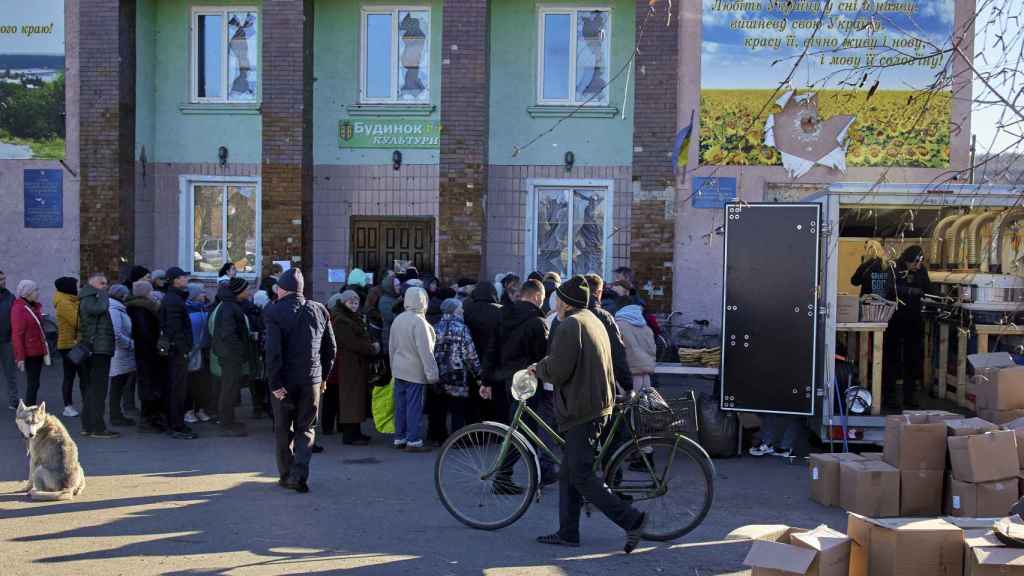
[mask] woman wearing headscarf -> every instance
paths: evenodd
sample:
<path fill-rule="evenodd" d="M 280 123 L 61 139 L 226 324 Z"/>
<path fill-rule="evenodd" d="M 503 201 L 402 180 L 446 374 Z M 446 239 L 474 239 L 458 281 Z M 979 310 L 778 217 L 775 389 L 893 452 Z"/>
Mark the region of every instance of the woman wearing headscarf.
<path fill-rule="evenodd" d="M 481 373 L 480 360 L 470 332 L 463 319 L 463 306 L 461 301 L 455 298 L 448 298 L 441 304 L 443 317 L 436 327 L 437 338 L 434 353 L 439 372 L 441 397 L 435 402 L 437 406 L 430 414 L 429 431 L 433 440 L 443 443 L 447 438 L 448 432 L 446 421 L 449 414 L 451 415 L 451 432 L 455 432 L 466 424 L 467 404 L 471 379 L 478 379 Z"/>
<path fill-rule="evenodd" d="M 633 376 L 633 390 L 640 391 L 651 386 L 651 379 L 656 367 L 656 345 L 653 331 L 647 324 L 642 307 L 636 304 L 630 304 L 620 307 L 615 314 L 615 320 L 621 333 L 626 352 L 627 362 Z"/>
<path fill-rule="evenodd" d="M 381 346 L 387 349 L 388 347 L 390 332 L 391 327 L 397 315 L 394 310 L 396 305 L 399 301 L 397 277 L 394 272 L 387 272 L 381 280 L 380 287 L 381 290 L 377 305 L 377 309 L 380 315 L 383 329 Z"/>
<path fill-rule="evenodd" d="M 57 347 L 62 359 L 63 375 L 62 391 L 64 408 L 62 414 L 66 417 L 77 417 L 80 413 L 73 407 L 73 387 L 76 376 L 78 377 L 80 390 L 84 392 L 83 381 L 78 365 L 71 361 L 68 355 L 78 342 L 79 332 L 79 323 L 78 314 L 79 310 L 78 283 L 77 279 L 70 277 L 60 277 L 54 283 L 56 290 L 53 300 L 58 327 L 58 340 Z"/>
<path fill-rule="evenodd" d="M 349 290 L 339 295 L 331 308 L 333 328 L 337 345 L 337 354 L 329 388 L 333 385 L 337 392 L 337 401 L 334 405 L 345 445 L 366 445 L 371 438 L 361 432 L 361 423 L 367 419 L 370 400 L 370 387 L 368 381 L 368 366 L 371 358 L 379 353 L 380 345 L 372 341 L 368 333 L 362 316 L 359 312 L 361 303 L 356 291 Z"/>
<path fill-rule="evenodd" d="M 44 364 L 49 364 L 49 349 L 41 322 L 42 307 L 39 301 L 39 290 L 37 284 L 30 280 L 22 280 L 18 285 L 16 291 L 17 298 L 11 308 L 11 325 L 14 356 L 18 369 L 26 374 L 27 387 L 25 401 L 30 406 L 36 406 L 42 368 Z"/>
<path fill-rule="evenodd" d="M 144 279 L 133 283 L 132 296 L 127 299 L 125 304 L 131 323 L 137 369 L 137 390 L 141 406 L 138 430 L 144 433 L 158 433 L 166 431 L 166 377 L 167 371 L 165 359 L 158 354 L 158 342 L 160 334 L 159 315 L 159 305 L 151 296 L 153 289 L 152 284 Z"/>
<path fill-rule="evenodd" d="M 110 287 L 109 310 L 114 332 L 115 348 L 110 368 L 110 379 L 108 400 L 110 424 L 114 426 L 133 426 L 136 422 L 124 416 L 122 409 L 122 397 L 130 380 L 137 370 L 137 366 L 135 357 L 132 324 L 125 302 L 130 296 L 129 290 L 122 283 Z"/>

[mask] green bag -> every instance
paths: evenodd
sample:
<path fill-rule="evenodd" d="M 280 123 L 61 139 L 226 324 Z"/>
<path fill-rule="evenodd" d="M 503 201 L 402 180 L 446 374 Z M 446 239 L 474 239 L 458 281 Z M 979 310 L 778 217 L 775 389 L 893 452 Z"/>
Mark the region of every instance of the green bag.
<path fill-rule="evenodd" d="M 394 419 L 394 398 L 393 394 L 394 386 L 394 378 L 385 386 L 372 387 L 372 400 L 371 404 L 373 417 L 377 432 L 390 434 L 395 432 Z"/>

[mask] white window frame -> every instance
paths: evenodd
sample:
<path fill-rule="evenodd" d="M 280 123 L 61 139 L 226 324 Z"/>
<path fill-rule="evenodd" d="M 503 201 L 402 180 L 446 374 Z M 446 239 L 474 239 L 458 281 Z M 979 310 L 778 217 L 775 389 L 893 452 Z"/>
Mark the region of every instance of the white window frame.
<path fill-rule="evenodd" d="M 524 278 L 537 268 L 537 235 L 539 228 L 537 221 L 539 189 L 567 189 L 571 190 L 586 189 L 604 190 L 606 194 L 605 198 L 603 231 L 604 249 L 601 276 L 608 278 L 612 272 L 614 243 L 613 238 L 615 211 L 615 181 L 602 179 L 528 179 L 527 184 L 526 243 L 526 255 L 522 277 Z M 570 235 L 573 228 L 574 210 L 569 210 L 569 225 Z M 571 251 L 568 266 L 570 275 L 574 274 L 573 267 L 573 256 Z"/>
<path fill-rule="evenodd" d="M 612 31 L 613 9 L 609 6 L 540 5 L 538 10 L 537 23 L 537 104 L 542 105 L 553 105 L 576 106 L 582 105 L 586 100 L 576 100 L 577 25 L 579 12 L 596 11 L 602 11 L 608 14 L 607 28 L 609 33 L 608 44 L 609 59 L 608 66 L 611 70 L 612 48 Z M 544 99 L 544 51 L 545 29 L 544 22 L 545 16 L 551 14 L 565 14 L 571 17 L 569 48 L 569 94 L 568 99 Z M 610 102 L 610 86 L 606 86 L 604 92 L 604 98 L 591 100 L 586 106 L 608 106 Z"/>
<path fill-rule="evenodd" d="M 361 8 L 359 36 L 360 41 L 359 58 L 359 102 L 363 104 L 392 104 L 399 105 L 420 106 L 432 102 L 433 80 L 433 52 L 435 48 L 432 41 L 434 23 L 434 16 L 431 5 L 368 5 Z M 398 14 L 402 11 L 426 11 L 429 16 L 429 29 L 427 34 L 428 50 L 426 55 L 430 68 L 428 79 L 426 100 L 420 101 L 400 100 L 399 95 L 399 85 L 398 78 L 400 49 Z M 388 14 L 392 15 L 391 58 L 389 66 L 391 77 L 391 96 L 384 98 L 373 98 L 366 96 L 367 46 L 367 39 L 366 28 L 368 15 Z"/>
<path fill-rule="evenodd" d="M 254 6 L 194 6 L 191 10 L 189 29 L 190 38 L 189 42 L 190 50 L 190 102 L 195 103 L 215 103 L 246 106 L 261 102 L 262 96 L 262 14 L 259 8 Z M 253 12 L 257 14 L 255 27 L 259 46 L 257 54 L 257 69 L 259 76 L 257 82 L 257 92 L 255 100 L 232 100 L 228 99 L 229 71 L 229 53 L 227 45 L 228 39 L 228 12 Z M 221 33 L 224 43 L 221 70 L 221 97 L 198 97 L 198 63 L 200 56 L 198 52 L 198 19 L 200 15 L 222 15 Z"/>
<path fill-rule="evenodd" d="M 238 276 L 252 280 L 258 279 L 262 264 L 262 195 L 260 177 L 185 175 L 180 175 L 179 180 L 179 235 L 178 257 L 179 266 L 193 277 L 199 278 L 216 279 L 216 273 L 194 271 L 194 248 L 193 244 L 195 217 L 195 199 L 194 190 L 196 186 L 212 185 L 225 187 L 230 185 L 255 186 L 256 216 L 256 259 L 253 267 L 256 272 L 250 273 L 239 272 Z M 227 208 L 228 196 L 224 193 L 223 229 L 227 231 L 227 222 L 228 212 Z"/>

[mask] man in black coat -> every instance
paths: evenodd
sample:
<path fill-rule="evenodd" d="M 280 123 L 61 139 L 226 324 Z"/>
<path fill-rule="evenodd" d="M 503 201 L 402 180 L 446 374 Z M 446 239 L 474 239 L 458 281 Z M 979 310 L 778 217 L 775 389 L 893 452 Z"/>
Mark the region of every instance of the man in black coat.
<path fill-rule="evenodd" d="M 266 362 L 274 412 L 276 449 L 280 486 L 302 493 L 308 493 L 309 464 L 315 439 L 315 426 L 321 394 L 334 364 L 336 345 L 328 311 L 322 304 L 306 300 L 302 295 L 304 280 L 299 268 L 292 268 L 282 274 L 275 287 L 278 299 L 264 310 L 266 337 Z"/>
<path fill-rule="evenodd" d="M 234 405 L 244 378 L 247 365 L 251 364 L 251 334 L 242 302 L 248 299 L 248 282 L 236 276 L 218 287 L 219 304 L 213 313 L 212 352 L 216 356 L 221 368 L 221 385 L 218 406 L 220 432 L 222 436 L 246 436 L 245 426 L 236 421 Z"/>
<path fill-rule="evenodd" d="M 632 375 L 628 362 L 624 343 L 619 329 L 612 314 L 600 307 L 600 303 L 603 293 L 604 283 L 602 278 L 596 274 L 587 274 L 585 277 L 590 291 L 591 297 L 587 308 L 601 321 L 607 331 L 611 347 L 615 380 L 618 387 L 625 391 L 633 390 Z"/>
<path fill-rule="evenodd" d="M 169 379 L 167 399 L 168 422 L 171 436 L 178 439 L 193 439 L 197 437 L 194 431 L 184 423 L 184 417 L 188 386 L 188 358 L 193 346 L 193 341 L 190 317 L 185 303 L 188 298 L 187 286 L 190 278 L 181 268 L 173 267 L 166 271 L 167 289 L 162 299 L 159 313 L 162 336 L 169 344 L 167 360 Z"/>
<path fill-rule="evenodd" d="M 132 336 L 138 373 L 137 378 L 137 387 L 141 405 L 141 412 L 138 427 L 139 432 L 148 433 L 165 432 L 167 428 L 166 407 L 166 378 L 165 359 L 158 355 L 158 342 L 160 334 L 159 305 L 151 296 L 153 289 L 150 282 L 143 280 L 133 282 L 133 294 L 125 303 L 132 326 Z"/>
<path fill-rule="evenodd" d="M 469 330 L 476 350 L 480 353 L 485 353 L 489 348 L 491 340 L 498 331 L 501 315 L 501 307 L 498 303 L 496 287 L 490 282 L 484 281 L 477 284 L 464 304 L 464 322 Z M 482 402 L 477 390 L 471 386 L 467 406 L 466 424 L 470 424 L 483 419 L 505 421 L 496 417 L 490 402 Z M 483 384 L 491 384 L 485 372 Z"/>
<path fill-rule="evenodd" d="M 513 376 L 517 371 L 525 369 L 542 360 L 547 354 L 548 332 L 541 306 L 545 298 L 545 289 L 538 280 L 527 280 L 520 288 L 518 299 L 507 306 L 502 307 L 500 323 L 496 338 L 492 339 L 484 360 L 484 370 L 490 373 L 493 385 L 481 389 L 481 395 L 491 397 L 499 414 L 505 416 L 505 423 L 510 419 L 512 409 L 511 385 Z M 554 422 L 553 389 L 542 387 L 526 403 L 551 426 Z M 546 452 L 540 451 L 542 484 L 549 484 L 557 481 L 557 469 L 554 460 Z M 531 420 L 529 424 L 549 446 L 554 446 L 553 441 Z"/>

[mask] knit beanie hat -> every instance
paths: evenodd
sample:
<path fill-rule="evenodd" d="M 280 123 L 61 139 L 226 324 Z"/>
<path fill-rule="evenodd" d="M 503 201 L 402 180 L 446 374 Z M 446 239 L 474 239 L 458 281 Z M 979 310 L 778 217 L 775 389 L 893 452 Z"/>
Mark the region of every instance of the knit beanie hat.
<path fill-rule="evenodd" d="M 340 302 L 348 302 L 354 300 L 358 303 L 360 301 L 360 297 L 358 293 L 352 290 L 347 290 L 340 294 Z"/>
<path fill-rule="evenodd" d="M 125 285 L 121 284 L 116 284 L 111 287 L 109 292 L 109 296 L 114 299 L 123 302 L 129 295 L 129 290 Z"/>
<path fill-rule="evenodd" d="M 172 283 L 178 278 L 183 276 L 187 276 L 187 274 L 184 270 L 179 267 L 170 267 L 166 272 L 166 279 L 168 283 Z"/>
<path fill-rule="evenodd" d="M 188 297 L 190 300 L 194 300 L 200 296 L 203 292 L 203 285 L 196 283 L 190 283 L 187 285 Z"/>
<path fill-rule="evenodd" d="M 151 277 L 154 281 L 160 279 L 166 279 L 167 275 L 166 271 L 162 269 L 158 269 L 151 272 Z"/>
<path fill-rule="evenodd" d="M 78 295 L 78 279 L 71 277 L 61 277 L 54 281 L 55 288 L 58 292 L 71 295 Z"/>
<path fill-rule="evenodd" d="M 129 274 L 129 284 L 133 284 L 143 278 L 150 273 L 149 269 L 148 269 L 143 266 L 137 265 L 133 266 Z"/>
<path fill-rule="evenodd" d="M 368 279 L 366 274 L 361 268 L 353 268 L 349 273 L 347 279 L 347 285 L 354 286 L 360 286 L 365 287 L 368 283 Z"/>
<path fill-rule="evenodd" d="M 333 293 L 328 299 L 326 303 L 327 310 L 332 310 L 342 303 L 342 293 Z"/>
<path fill-rule="evenodd" d="M 455 298 L 450 298 L 443 301 L 441 305 L 441 310 L 443 314 L 454 314 L 458 312 L 458 310 L 462 308 L 462 302 Z"/>
<path fill-rule="evenodd" d="M 302 292 L 304 285 L 304 279 L 300 268 L 293 267 L 282 273 L 277 282 L 277 285 L 283 290 L 290 292 Z"/>
<path fill-rule="evenodd" d="M 590 296 L 590 290 L 585 278 L 581 275 L 576 275 L 566 281 L 557 287 L 556 292 L 561 300 L 567 304 L 576 308 L 584 309 L 588 307 Z"/>
<path fill-rule="evenodd" d="M 150 282 L 141 280 L 133 283 L 132 288 L 133 296 L 143 298 L 149 297 L 153 290 L 153 286 Z"/>
<path fill-rule="evenodd" d="M 19 282 L 16 289 L 16 295 L 20 298 L 24 298 L 30 294 L 34 291 L 38 289 L 37 285 L 34 281 L 25 279 Z"/>
<path fill-rule="evenodd" d="M 229 289 L 233 294 L 238 295 L 242 294 L 248 287 L 248 282 L 242 278 L 236 277 L 230 279 L 227 285 Z"/>

